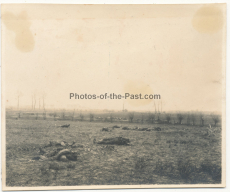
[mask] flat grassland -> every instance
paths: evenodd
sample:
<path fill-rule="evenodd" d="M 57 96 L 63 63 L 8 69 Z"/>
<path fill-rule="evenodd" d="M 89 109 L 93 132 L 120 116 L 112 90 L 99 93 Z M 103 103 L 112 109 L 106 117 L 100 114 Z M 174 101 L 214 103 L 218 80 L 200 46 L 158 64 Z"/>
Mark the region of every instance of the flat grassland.
<path fill-rule="evenodd" d="M 65 186 L 88 185 L 114 185 L 147 184 L 212 184 L 221 183 L 221 127 L 216 127 L 210 132 L 207 126 L 202 127 L 198 126 L 177 125 L 167 124 L 155 124 L 143 125 L 135 123 L 124 123 L 124 124 L 104 122 L 72 121 L 69 120 L 65 121 L 41 120 L 6 119 L 6 186 Z M 31 160 L 35 157 L 39 155 L 39 148 L 49 144 L 50 141 L 59 142 L 64 141 L 70 143 L 75 142 L 80 145 L 76 149 L 79 154 L 77 161 L 71 161 L 65 162 L 47 159 L 41 160 Z M 130 145 L 114 145 L 115 148 L 93 143 L 94 139 L 98 140 L 112 137 L 123 137 L 130 140 Z M 152 128 L 151 131 L 125 130 L 121 128 L 110 129 L 110 131 L 102 131 L 102 127 L 111 127 L 115 125 L 127 126 L 133 129 L 135 126 Z M 70 124 L 70 128 L 63 128 L 59 126 L 65 124 Z M 154 127 L 160 127 L 161 131 L 153 130 Z"/>

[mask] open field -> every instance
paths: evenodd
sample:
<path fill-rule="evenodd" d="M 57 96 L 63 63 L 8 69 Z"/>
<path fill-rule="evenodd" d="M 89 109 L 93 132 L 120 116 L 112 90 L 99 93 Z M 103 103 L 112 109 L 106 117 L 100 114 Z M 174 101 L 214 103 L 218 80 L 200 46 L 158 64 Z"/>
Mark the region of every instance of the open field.
<path fill-rule="evenodd" d="M 52 120 L 6 119 L 6 186 L 60 186 L 83 185 L 110 185 L 133 184 L 170 184 L 221 183 L 221 127 L 212 127 L 212 131 L 207 127 L 165 124 L 146 124 L 128 123 L 118 124 L 120 123 L 77 121 L 54 121 Z M 75 150 L 79 153 L 77 161 L 69 161 L 65 162 L 48 159 L 31 160 L 40 155 L 39 147 L 43 147 L 52 142 L 60 142 L 64 141 L 68 143 L 76 142 L 77 146 Z M 111 137 L 122 137 L 130 140 L 130 145 L 112 145 L 115 147 L 109 147 L 106 145 L 100 145 L 92 142 Z M 100 131 L 104 127 L 111 127 L 115 125 L 127 126 L 131 128 L 137 127 L 148 127 L 152 131 L 124 130 L 122 128 L 108 129 L 111 131 Z M 59 126 L 65 124 L 70 124 L 70 128 L 63 128 Z M 155 127 L 160 127 L 161 131 L 152 130 Z"/>

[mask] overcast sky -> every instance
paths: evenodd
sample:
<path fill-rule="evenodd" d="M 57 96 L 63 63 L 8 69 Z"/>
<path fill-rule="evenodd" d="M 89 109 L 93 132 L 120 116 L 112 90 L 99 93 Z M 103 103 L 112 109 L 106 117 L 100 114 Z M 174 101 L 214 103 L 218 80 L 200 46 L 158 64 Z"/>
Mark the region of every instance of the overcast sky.
<path fill-rule="evenodd" d="M 3 24 L 2 29 L 2 60 L 4 77 L 6 105 L 17 106 L 17 92 L 21 91 L 20 106 L 31 105 L 32 101 L 31 96 L 36 93 L 38 105 L 38 98 L 45 94 L 45 103 L 60 108 L 74 105 L 84 109 L 110 109 L 121 110 L 124 102 L 126 108 L 130 110 L 154 110 L 154 103 L 150 100 L 84 100 L 69 100 L 69 93 L 90 94 L 98 94 L 111 93 L 122 94 L 126 93 L 160 94 L 162 99 L 162 107 L 164 111 L 171 110 L 178 110 L 221 111 L 222 99 L 222 90 L 223 70 L 222 66 L 225 61 L 225 8 L 224 4 L 214 5 L 109 5 L 2 5 Z"/>

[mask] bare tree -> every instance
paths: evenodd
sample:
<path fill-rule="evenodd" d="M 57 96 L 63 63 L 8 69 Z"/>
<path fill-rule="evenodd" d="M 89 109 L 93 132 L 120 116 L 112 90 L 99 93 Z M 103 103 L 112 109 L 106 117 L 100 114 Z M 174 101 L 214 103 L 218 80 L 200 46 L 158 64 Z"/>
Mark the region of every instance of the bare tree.
<path fill-rule="evenodd" d="M 161 114 L 162 112 L 162 99 L 161 101 Z"/>
<path fill-rule="evenodd" d="M 134 118 L 134 113 L 132 112 L 130 113 L 129 114 L 129 119 L 130 123 L 132 123 Z"/>
<path fill-rule="evenodd" d="M 20 97 L 24 96 L 23 95 L 18 89 L 17 94 L 17 98 L 18 102 L 17 106 L 18 112 L 18 118 L 22 117 L 21 116 L 20 112 L 21 113 L 19 110 L 20 106 L 19 104 L 20 102 Z"/>
<path fill-rule="evenodd" d="M 204 116 L 201 112 L 200 115 L 200 126 L 202 126 L 203 128 L 204 124 Z"/>
<path fill-rule="evenodd" d="M 177 114 L 178 122 L 180 124 L 182 124 L 182 120 L 184 119 L 183 115 L 180 113 Z"/>
<path fill-rule="evenodd" d="M 34 109 L 35 111 L 36 101 L 36 94 L 34 97 Z"/>
<path fill-rule="evenodd" d="M 36 92 L 33 92 L 32 95 L 32 109 L 35 110 L 36 104 Z"/>
<path fill-rule="evenodd" d="M 114 114 L 110 113 L 110 121 L 112 124 L 113 120 L 113 115 Z"/>
<path fill-rule="evenodd" d="M 94 114 L 92 113 L 90 113 L 90 121 L 91 123 L 94 119 Z"/>
<path fill-rule="evenodd" d="M 158 112 L 157 110 L 158 114 L 160 113 L 159 108 L 159 100 L 158 102 Z M 159 117 L 158 116 L 158 118 L 159 118 Z"/>
<path fill-rule="evenodd" d="M 40 102 L 40 96 L 39 99 L 39 111 L 40 109 L 40 105 L 41 107 Z"/>
<path fill-rule="evenodd" d="M 36 114 L 36 120 L 38 120 L 38 111 Z"/>
<path fill-rule="evenodd" d="M 187 115 L 187 125 L 190 125 L 191 117 L 189 113 Z"/>
<path fill-rule="evenodd" d="M 149 113 L 148 118 L 150 123 L 151 121 L 152 125 L 155 121 L 155 114 L 153 113 Z"/>
<path fill-rule="evenodd" d="M 43 114 L 43 119 L 46 120 L 46 111 L 44 109 Z"/>
<path fill-rule="evenodd" d="M 214 122 L 215 127 L 220 121 L 219 116 L 217 115 L 213 115 L 212 118 Z"/>
<path fill-rule="evenodd" d="M 193 112 L 190 117 L 192 122 L 193 127 L 195 124 L 195 114 Z"/>
<path fill-rule="evenodd" d="M 72 115 L 72 121 L 74 121 L 74 120 L 75 108 Z"/>
<path fill-rule="evenodd" d="M 18 89 L 17 94 L 17 98 L 18 102 L 17 107 L 19 111 L 20 96 L 21 98 L 23 95 Z"/>
<path fill-rule="evenodd" d="M 34 103 L 33 95 L 31 96 L 32 102 L 32 111 L 33 109 L 33 101 Z"/>
<path fill-rule="evenodd" d="M 54 121 L 56 121 L 56 119 L 57 113 L 55 112 L 53 113 Z"/>
<path fill-rule="evenodd" d="M 166 120 L 168 124 L 170 124 L 171 116 L 170 114 L 166 114 Z"/>
<path fill-rule="evenodd" d="M 156 115 L 157 112 L 155 100 L 152 101 L 154 101 L 155 113 Z"/>
<path fill-rule="evenodd" d="M 84 120 L 84 116 L 81 112 L 80 114 L 80 118 L 82 122 Z"/>
<path fill-rule="evenodd" d="M 65 118 L 65 109 L 63 109 L 62 116 L 63 121 Z"/>
<path fill-rule="evenodd" d="M 42 97 L 43 106 L 43 110 L 45 110 L 45 102 L 46 94 L 47 93 L 43 92 Z"/>
<path fill-rule="evenodd" d="M 157 117 L 157 122 L 160 123 L 161 123 L 160 116 L 160 112 L 158 110 Z"/>
<path fill-rule="evenodd" d="M 144 114 L 142 112 L 141 117 L 141 122 L 143 125 L 144 121 Z"/>

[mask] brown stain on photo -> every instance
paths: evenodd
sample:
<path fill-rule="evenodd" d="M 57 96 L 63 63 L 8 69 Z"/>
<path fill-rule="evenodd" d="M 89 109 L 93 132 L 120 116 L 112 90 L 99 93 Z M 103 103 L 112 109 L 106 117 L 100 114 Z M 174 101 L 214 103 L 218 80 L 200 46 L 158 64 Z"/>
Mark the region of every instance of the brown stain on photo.
<path fill-rule="evenodd" d="M 35 43 L 33 34 L 32 33 L 30 30 L 30 26 L 31 24 L 29 20 L 28 19 L 27 13 L 26 11 L 22 11 L 19 15 L 14 15 L 13 13 L 9 12 L 4 13 L 2 17 L 3 22 L 7 28 L 15 33 L 15 41 L 14 39 L 15 45 L 19 51 L 24 52 L 29 52 L 33 50 L 34 48 Z"/>
<path fill-rule="evenodd" d="M 149 94 L 147 95 L 153 94 L 153 91 L 149 85 L 143 82 L 135 81 L 128 81 L 124 86 L 124 93 L 135 94 L 133 95 L 138 94 L 139 96 L 140 92 L 143 98 L 145 94 Z M 147 105 L 149 104 L 154 100 L 150 99 L 132 99 L 128 98 L 127 101 L 130 105 L 135 106 L 137 107 Z"/>
<path fill-rule="evenodd" d="M 193 17 L 192 22 L 193 27 L 199 32 L 202 33 L 213 33 L 218 32 L 221 28 L 222 30 L 224 20 L 222 10 L 216 5 L 205 5 L 198 9 L 198 10 Z"/>

